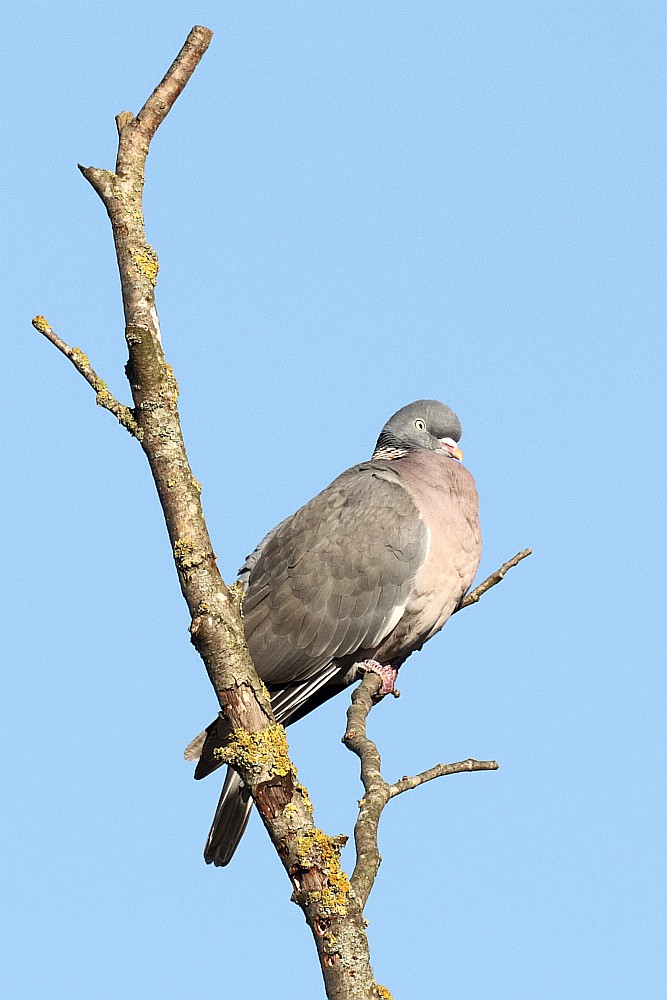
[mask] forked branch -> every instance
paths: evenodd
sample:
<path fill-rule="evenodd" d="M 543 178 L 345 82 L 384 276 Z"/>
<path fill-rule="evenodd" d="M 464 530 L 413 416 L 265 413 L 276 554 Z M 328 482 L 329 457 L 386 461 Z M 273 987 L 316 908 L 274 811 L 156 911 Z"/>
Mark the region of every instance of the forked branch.
<path fill-rule="evenodd" d="M 106 408 L 139 440 L 148 460 L 165 517 L 180 586 L 191 615 L 191 638 L 202 658 L 232 736 L 226 752 L 250 792 L 291 881 L 294 901 L 301 907 L 314 937 L 329 1000 L 376 1000 L 389 994 L 373 977 L 362 911 L 379 865 L 377 827 L 382 809 L 390 797 L 442 774 L 493 768 L 496 762 L 469 761 L 437 767 L 389 786 L 382 778 L 378 750 L 366 736 L 365 723 L 379 679 L 368 674 L 353 695 L 345 741 L 360 756 L 366 792 L 355 831 L 357 862 L 350 884 L 340 866 L 341 838 L 328 836 L 315 826 L 308 793 L 298 782 L 295 768 L 289 758 L 284 729 L 275 723 L 267 691 L 254 670 L 244 639 L 240 589 L 227 586 L 220 576 L 200 501 L 201 487 L 192 473 L 183 439 L 178 410 L 178 386 L 171 367 L 165 361 L 154 295 L 159 265 L 156 252 L 146 239 L 142 202 L 146 159 L 150 142 L 205 53 L 213 34 L 206 27 L 194 27 L 174 62 L 136 117 L 128 110 L 117 115 L 118 147 L 115 172 L 90 166 L 80 169 L 102 200 L 110 219 L 121 281 L 129 361 L 127 371 L 134 407 L 125 407 L 111 395 L 82 352 L 63 343 L 43 317 L 36 317 L 32 324 L 67 357 L 96 392 L 98 403 Z M 461 606 L 475 602 L 530 550 L 515 557 L 466 598 Z"/>
<path fill-rule="evenodd" d="M 349 884 L 363 910 L 378 873 L 381 861 L 378 843 L 378 830 L 382 812 L 390 799 L 408 790 L 441 776 L 471 771 L 496 770 L 499 766 L 496 761 L 480 761 L 470 758 L 465 761 L 449 764 L 439 764 L 415 776 L 405 777 L 392 784 L 386 783 L 381 772 L 381 757 L 376 745 L 366 734 L 366 721 L 382 682 L 378 674 L 367 671 L 353 693 L 351 703 L 347 713 L 347 725 L 343 740 L 344 744 L 359 757 L 364 795 L 359 804 L 359 812 L 354 831 L 356 862 Z"/>
<path fill-rule="evenodd" d="M 111 222 L 121 282 L 129 360 L 127 370 L 134 406 L 135 433 L 148 459 L 165 518 L 181 589 L 191 614 L 191 639 L 202 657 L 222 711 L 232 730 L 232 741 L 226 749 L 254 799 L 259 812 L 292 883 L 294 899 L 302 909 L 315 939 L 328 998 L 335 1000 L 377 1000 L 382 994 L 373 976 L 363 918 L 340 865 L 341 838 L 329 837 L 315 826 L 310 801 L 289 759 L 284 730 L 275 723 L 267 691 L 255 672 L 244 640 L 240 590 L 226 585 L 219 574 L 200 501 L 200 487 L 190 468 L 178 416 L 178 387 L 172 369 L 165 361 L 154 295 L 158 271 L 158 256 L 146 239 L 142 202 L 146 158 L 151 140 L 206 51 L 212 32 L 196 26 L 165 76 L 136 117 L 127 111 L 117 115 L 118 149 L 115 172 L 92 167 L 80 168 L 103 202 Z M 100 396 L 100 382 L 87 361 L 57 338 L 46 321 L 38 320 L 36 327 L 67 355 Z M 119 416 L 128 417 L 117 402 L 105 397 L 99 400 Z"/>
<path fill-rule="evenodd" d="M 499 766 L 496 761 L 479 761 L 473 758 L 450 764 L 438 764 L 414 776 L 405 776 L 392 784 L 386 783 L 381 772 L 381 757 L 376 744 L 367 736 L 366 721 L 382 682 L 378 674 L 366 671 L 361 682 L 354 691 L 347 714 L 347 726 L 342 742 L 360 758 L 362 784 L 364 790 L 354 831 L 356 862 L 350 881 L 351 888 L 363 910 L 377 875 L 381 861 L 378 843 L 378 830 L 382 813 L 389 800 L 404 792 L 439 777 L 471 771 L 497 770 Z M 456 610 L 478 602 L 487 591 L 502 581 L 507 572 L 533 552 L 528 547 L 506 562 L 464 598 Z"/>

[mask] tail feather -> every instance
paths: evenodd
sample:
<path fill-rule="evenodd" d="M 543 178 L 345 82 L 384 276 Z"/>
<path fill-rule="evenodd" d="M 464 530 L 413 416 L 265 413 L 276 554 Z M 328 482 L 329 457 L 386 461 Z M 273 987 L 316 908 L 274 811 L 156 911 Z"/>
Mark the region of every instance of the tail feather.
<path fill-rule="evenodd" d="M 184 759 L 190 761 L 197 761 L 200 759 L 205 741 L 207 736 L 207 730 L 204 730 L 190 742 L 183 752 Z"/>
<path fill-rule="evenodd" d="M 253 802 L 237 773 L 229 767 L 204 852 L 205 861 L 222 867 L 229 863 L 246 828 Z M 273 690 L 271 699 L 277 722 L 286 725 L 300 718 L 344 688 L 354 677 L 349 668 L 331 663 L 314 677 Z M 225 745 L 232 730 L 220 713 L 214 721 L 187 746 L 184 756 L 189 760 L 198 760 L 194 775 L 196 779 L 203 778 L 221 766 L 223 762 L 214 754 L 214 750 Z"/>
<path fill-rule="evenodd" d="M 226 866 L 231 860 L 246 828 L 252 806 L 252 800 L 240 777 L 232 768 L 228 768 L 222 791 L 204 851 L 205 862 L 217 866 Z"/>
<path fill-rule="evenodd" d="M 220 713 L 208 727 L 190 742 L 183 753 L 186 760 L 198 762 L 194 774 L 195 779 L 199 780 L 216 770 L 223 765 L 223 761 L 215 756 L 214 750 L 224 746 L 228 739 L 231 730 Z"/>

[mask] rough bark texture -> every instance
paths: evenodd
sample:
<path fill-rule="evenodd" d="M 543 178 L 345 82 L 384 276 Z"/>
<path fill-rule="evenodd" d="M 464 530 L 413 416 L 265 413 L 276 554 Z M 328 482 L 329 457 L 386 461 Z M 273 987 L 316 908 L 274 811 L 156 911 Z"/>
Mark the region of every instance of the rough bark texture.
<path fill-rule="evenodd" d="M 311 803 L 289 759 L 284 729 L 275 723 L 266 691 L 255 672 L 244 641 L 240 590 L 226 586 L 219 573 L 200 502 L 200 487 L 189 466 L 178 414 L 178 387 L 173 371 L 165 360 L 153 294 L 159 267 L 157 255 L 146 239 L 142 207 L 145 164 L 150 141 L 207 49 L 212 32 L 196 26 L 164 78 L 136 117 L 127 111 L 116 117 L 119 141 L 115 173 L 91 167 L 81 169 L 103 201 L 111 222 L 121 280 L 129 359 L 127 367 L 140 443 L 147 456 L 162 506 L 182 592 L 191 613 L 191 638 L 202 658 L 224 714 L 232 726 L 233 737 L 223 756 L 238 770 L 253 795 L 260 814 L 293 884 L 293 899 L 301 906 L 315 939 L 329 998 L 372 998 L 382 996 L 373 977 L 361 909 L 350 897 L 348 880 L 340 866 L 340 853 L 344 840 L 329 837 L 314 825 Z"/>
<path fill-rule="evenodd" d="M 190 636 L 204 663 L 224 715 L 232 727 L 232 739 L 219 755 L 238 771 L 250 791 L 293 886 L 292 898 L 302 909 L 315 941 L 329 1000 L 388 1000 L 390 992 L 376 983 L 371 967 L 363 910 L 380 863 L 376 834 L 382 809 L 393 796 L 439 776 L 460 771 L 496 768 L 496 762 L 469 761 L 436 767 L 390 786 L 381 776 L 379 751 L 366 735 L 365 723 L 379 684 L 378 676 L 368 673 L 354 695 L 344 742 L 360 756 L 365 793 L 355 831 L 357 862 L 350 882 L 340 866 L 340 852 L 346 838 L 328 836 L 315 826 L 311 802 L 290 759 L 284 729 L 275 723 L 266 689 L 255 672 L 244 639 L 241 590 L 237 585 L 227 586 L 220 576 L 200 501 L 201 488 L 190 468 L 179 421 L 177 381 L 164 355 L 154 295 L 159 265 L 157 255 L 146 239 L 142 203 L 146 159 L 151 139 L 207 50 L 212 34 L 207 28 L 195 27 L 166 75 L 136 117 L 128 111 L 117 115 L 118 153 L 114 172 L 91 167 L 79 168 L 103 201 L 111 222 L 121 281 L 129 359 L 126 370 L 134 404 L 132 410 L 112 397 L 83 352 L 64 343 L 41 315 L 32 324 L 68 358 L 96 392 L 97 402 L 112 412 L 140 443 L 148 460 L 162 507 L 181 588 L 191 614 Z M 463 600 L 461 607 L 474 602 L 530 551 L 526 549 Z"/>

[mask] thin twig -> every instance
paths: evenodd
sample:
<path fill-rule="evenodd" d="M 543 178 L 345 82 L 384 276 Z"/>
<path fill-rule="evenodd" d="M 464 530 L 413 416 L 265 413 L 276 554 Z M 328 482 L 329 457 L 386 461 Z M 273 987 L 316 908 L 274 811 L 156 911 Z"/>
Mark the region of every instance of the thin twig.
<path fill-rule="evenodd" d="M 464 597 L 459 606 L 455 609 L 455 613 L 468 606 L 477 603 L 483 595 L 485 593 L 494 586 L 501 582 L 507 572 L 521 561 L 532 554 L 532 548 L 527 548 L 517 554 L 505 563 L 496 571 Z"/>
<path fill-rule="evenodd" d="M 389 797 L 393 798 L 402 793 L 436 778 L 453 774 L 473 771 L 498 770 L 499 764 L 495 761 L 480 761 L 473 758 L 450 764 L 439 764 L 414 776 L 406 776 L 389 786 Z"/>
<path fill-rule="evenodd" d="M 137 424 L 133 413 L 131 409 L 118 401 L 110 392 L 105 383 L 97 374 L 93 368 L 87 356 L 77 347 L 72 348 L 57 335 L 44 316 L 38 315 L 32 321 L 33 327 L 39 332 L 70 360 L 74 366 L 95 391 L 97 404 L 111 412 L 126 429 L 140 441 L 143 433 Z"/>

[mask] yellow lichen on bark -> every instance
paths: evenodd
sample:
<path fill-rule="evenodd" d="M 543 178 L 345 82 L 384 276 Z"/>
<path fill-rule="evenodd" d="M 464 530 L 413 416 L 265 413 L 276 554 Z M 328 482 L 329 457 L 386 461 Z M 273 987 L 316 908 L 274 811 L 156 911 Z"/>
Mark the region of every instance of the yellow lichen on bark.
<path fill-rule="evenodd" d="M 162 396 L 175 406 L 178 400 L 180 390 L 171 365 L 165 362 L 163 366 L 165 374 L 165 388 L 161 394 Z"/>
<path fill-rule="evenodd" d="M 72 361 L 80 368 L 84 367 L 89 368 L 90 366 L 90 362 L 86 354 L 77 347 L 73 347 L 71 354 Z"/>
<path fill-rule="evenodd" d="M 290 762 L 285 730 L 282 725 L 273 724 L 260 731 L 250 733 L 240 728 L 234 729 L 227 744 L 213 751 L 215 758 L 246 771 L 254 772 L 259 780 L 269 771 L 272 775 L 284 776 L 295 771 Z"/>
<path fill-rule="evenodd" d="M 341 914 L 347 913 L 347 902 L 350 889 L 349 881 L 340 864 L 340 856 L 341 846 L 319 829 L 314 827 L 305 831 L 298 839 L 296 846 L 296 856 L 300 865 L 305 869 L 317 867 L 325 874 L 326 882 L 322 890 L 309 890 L 308 895 L 309 901 L 316 902 L 320 908 L 330 913 Z"/>
<path fill-rule="evenodd" d="M 50 325 L 44 316 L 40 314 L 32 319 L 32 324 L 40 333 L 45 334 L 51 330 Z"/>
<path fill-rule="evenodd" d="M 150 244 L 146 243 L 140 250 L 132 250 L 131 253 L 132 260 L 135 265 L 147 279 L 152 286 L 156 286 L 159 269 L 159 260 L 156 252 Z"/>
<path fill-rule="evenodd" d="M 195 544 L 189 539 L 185 538 L 178 538 L 175 543 L 173 549 L 174 558 L 178 567 L 183 570 L 191 568 L 201 561 L 199 557 L 194 556 L 196 548 Z"/>
<path fill-rule="evenodd" d="M 232 598 L 241 618 L 243 617 L 243 601 L 245 594 L 244 586 L 238 581 L 237 581 L 230 585 L 228 589 L 230 597 Z M 196 483 L 199 487 L 202 484 Z"/>

